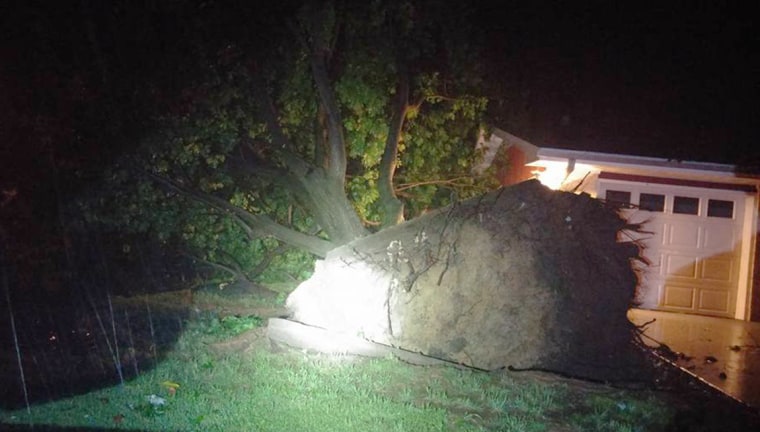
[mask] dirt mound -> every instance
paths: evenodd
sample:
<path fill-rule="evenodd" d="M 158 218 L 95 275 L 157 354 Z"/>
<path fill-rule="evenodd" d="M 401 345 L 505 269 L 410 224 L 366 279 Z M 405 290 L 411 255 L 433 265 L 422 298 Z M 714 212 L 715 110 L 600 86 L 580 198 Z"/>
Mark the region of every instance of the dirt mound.
<path fill-rule="evenodd" d="M 374 341 L 488 370 L 504 367 L 545 369 L 576 376 L 605 380 L 631 379 L 641 374 L 642 354 L 632 343 L 634 327 L 625 316 L 634 298 L 637 279 L 629 262 L 639 255 L 636 245 L 618 242 L 618 232 L 627 225 L 614 211 L 590 196 L 551 191 L 533 180 L 446 208 L 357 241 L 331 252 L 324 261 L 318 262 L 314 276 L 299 287 L 287 300 L 294 320 L 324 328 L 361 335 Z"/>

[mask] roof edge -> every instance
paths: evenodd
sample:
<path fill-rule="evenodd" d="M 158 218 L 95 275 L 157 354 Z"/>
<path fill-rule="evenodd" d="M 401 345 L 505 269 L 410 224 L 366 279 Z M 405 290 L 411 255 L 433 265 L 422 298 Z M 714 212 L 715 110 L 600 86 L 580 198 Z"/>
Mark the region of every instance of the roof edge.
<path fill-rule="evenodd" d="M 545 159 L 557 158 L 562 159 L 574 159 L 577 161 L 601 162 L 613 164 L 628 165 L 640 165 L 673 169 L 693 170 L 708 171 L 718 173 L 735 174 L 736 170 L 736 165 L 706 162 L 692 161 L 684 161 L 671 159 L 652 157 L 585 151 L 570 150 L 555 148 L 540 148 L 537 155 Z"/>

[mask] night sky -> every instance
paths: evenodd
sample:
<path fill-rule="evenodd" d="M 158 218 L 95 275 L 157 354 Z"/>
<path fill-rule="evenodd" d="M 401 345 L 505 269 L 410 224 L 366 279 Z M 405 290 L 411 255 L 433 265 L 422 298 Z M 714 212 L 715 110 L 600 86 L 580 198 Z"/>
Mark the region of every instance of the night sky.
<path fill-rule="evenodd" d="M 496 122 L 540 145 L 731 163 L 745 163 L 760 156 L 758 117 L 758 35 L 748 9 L 735 2 L 656 2 L 647 6 L 647 2 L 565 2 L 563 7 L 527 6 L 504 12 L 493 10 L 491 22 L 503 22 L 492 31 L 493 52 L 503 54 L 504 83 L 518 102 Z"/>
<path fill-rule="evenodd" d="M 759 32 L 753 31 L 750 7 L 706 2 L 558 2 L 519 2 L 505 7 L 503 2 L 479 2 L 478 19 L 488 36 L 484 53 L 487 63 L 489 96 L 494 124 L 541 145 L 648 154 L 660 154 L 687 159 L 739 162 L 758 155 L 758 68 L 756 62 Z M 163 61 L 182 63 L 182 52 L 169 40 L 188 37 L 194 17 L 157 18 L 149 13 L 113 13 L 97 6 L 81 7 L 88 2 L 61 2 L 56 6 L 30 6 L 25 2 L 10 3 L 3 11 L 2 31 L 6 36 L 0 44 L 0 140 L 0 160 L 4 169 L 26 167 L 30 148 L 40 148 L 42 139 L 65 141 L 68 147 L 76 147 L 79 136 L 91 132 L 78 122 L 77 113 L 84 108 L 111 109 L 104 105 L 122 102 L 98 97 L 100 80 L 123 81 L 121 96 L 129 92 L 130 80 L 139 76 L 163 54 Z M 115 32 L 132 33 L 134 52 L 110 45 Z M 97 55 L 104 55 L 110 62 L 112 53 L 124 67 L 103 74 Z M 45 138 L 19 127 L 19 120 L 35 123 L 24 127 L 47 128 Z M 250 31 L 241 36 L 256 38 L 256 10 L 252 10 Z M 95 153 L 97 148 L 71 150 Z M 220 27 L 230 27 L 231 23 L 220 21 Z M 0 177 L 6 184 L 7 174 Z"/>

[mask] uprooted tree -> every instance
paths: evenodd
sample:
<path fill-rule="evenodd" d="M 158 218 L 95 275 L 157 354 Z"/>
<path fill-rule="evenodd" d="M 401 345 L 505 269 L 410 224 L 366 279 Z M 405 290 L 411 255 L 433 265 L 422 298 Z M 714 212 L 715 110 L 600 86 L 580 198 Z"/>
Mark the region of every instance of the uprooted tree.
<path fill-rule="evenodd" d="M 653 375 L 638 339 L 638 330 L 625 316 L 634 301 L 637 279 L 630 262 L 640 256 L 636 243 L 618 241 L 621 230 L 636 229 L 616 214 L 616 210 L 589 196 L 552 191 L 532 181 L 499 190 L 447 207 L 333 250 L 317 264 L 315 274 L 296 289 L 287 300 L 294 321 L 344 334 L 358 335 L 375 342 L 490 371 L 502 368 L 547 370 L 585 378 L 616 381 L 649 380 Z M 294 333 L 274 336 L 287 343 L 308 348 L 315 343 Z"/>
<path fill-rule="evenodd" d="M 97 219 L 139 233 L 149 233 L 236 279 L 251 280 L 262 276 L 265 268 L 277 274 L 309 269 L 313 256 L 326 257 L 312 277 L 293 294 L 290 302 L 297 320 L 327 328 L 346 330 L 345 324 L 325 322 L 324 318 L 345 315 L 374 321 L 348 328 L 374 340 L 485 369 L 505 366 L 550 368 L 573 374 L 606 378 L 624 370 L 633 330 L 625 315 L 637 283 L 628 263 L 637 250 L 617 243 L 617 234 L 626 224 L 589 197 L 553 193 L 533 183 L 475 198 L 491 186 L 488 175 L 477 179 L 471 170 L 478 155 L 474 145 L 485 100 L 476 96 L 477 65 L 465 9 L 435 7 L 434 2 L 393 2 L 335 8 L 331 3 L 311 2 L 298 9 L 294 19 L 268 26 L 265 41 L 254 49 L 237 39 L 200 43 L 208 69 L 196 85 L 186 88 L 174 110 L 163 114 L 138 147 L 108 172 L 107 186 L 98 201 Z M 358 298 L 366 307 L 355 308 L 342 302 Z M 310 284 L 327 288 L 308 295 Z M 327 307 L 310 315 L 308 309 L 322 305 Z M 333 296 L 329 288 L 346 288 Z M 448 204 L 448 210 L 428 212 Z"/>
<path fill-rule="evenodd" d="M 267 34 L 266 42 L 253 48 L 244 41 L 221 38 L 221 46 L 204 46 L 212 61 L 201 82 L 185 91 L 177 112 L 162 115 L 157 128 L 143 137 L 141 145 L 108 172 L 108 188 L 100 197 L 98 219 L 135 232 L 148 232 L 236 279 L 255 279 L 268 266 L 284 272 L 288 264 L 309 262 L 309 256 L 322 256 L 335 247 L 452 201 L 476 195 L 494 186 L 492 176 L 473 176 L 472 167 L 478 156 L 475 145 L 486 100 L 476 93 L 478 84 L 473 26 L 464 7 L 440 8 L 426 2 L 374 2 L 359 6 L 344 4 L 339 8 L 329 2 L 306 2 L 289 19 L 258 30 Z"/>

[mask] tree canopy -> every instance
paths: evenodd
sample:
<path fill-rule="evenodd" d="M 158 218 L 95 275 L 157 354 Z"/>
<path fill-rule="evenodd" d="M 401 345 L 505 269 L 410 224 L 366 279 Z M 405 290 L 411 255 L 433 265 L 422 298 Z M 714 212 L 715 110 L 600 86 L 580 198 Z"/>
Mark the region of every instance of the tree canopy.
<path fill-rule="evenodd" d="M 248 29 L 240 19 L 251 14 L 249 6 L 225 7 L 209 2 L 195 28 L 209 38 L 192 40 L 200 66 L 165 110 L 156 112 L 150 126 L 108 170 L 98 191 L 79 202 L 93 219 L 119 230 L 151 235 L 234 278 L 251 280 L 285 272 L 297 278 L 311 256 L 323 256 L 327 251 L 366 234 L 495 186 L 493 176 L 473 174 L 472 168 L 478 157 L 475 146 L 487 100 L 482 96 L 477 59 L 477 27 L 463 6 L 439 7 L 434 0 L 380 2 L 306 2 L 266 20 L 259 17 Z"/>

